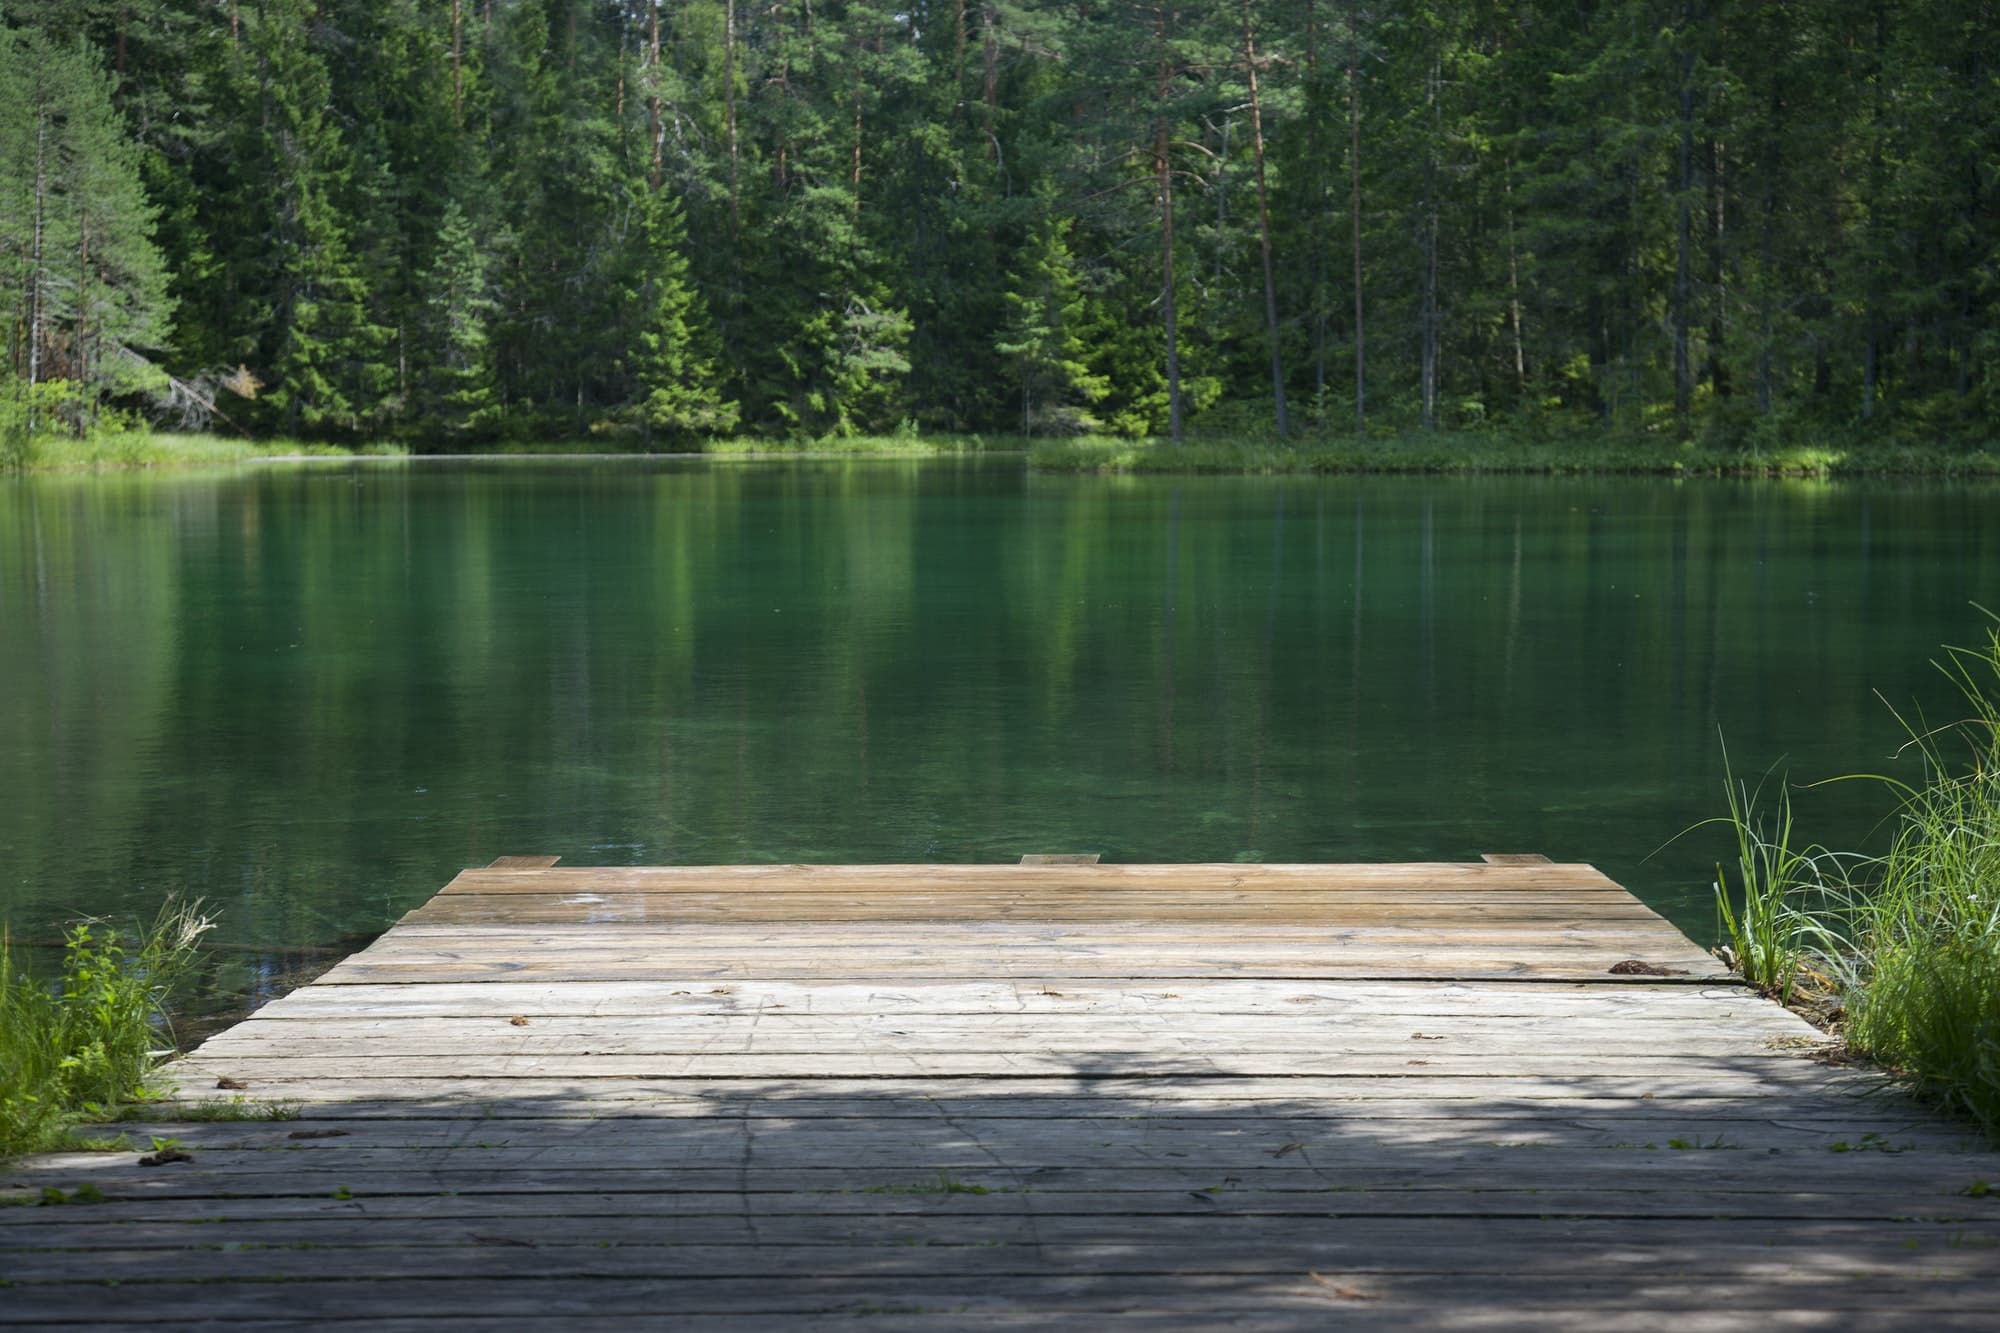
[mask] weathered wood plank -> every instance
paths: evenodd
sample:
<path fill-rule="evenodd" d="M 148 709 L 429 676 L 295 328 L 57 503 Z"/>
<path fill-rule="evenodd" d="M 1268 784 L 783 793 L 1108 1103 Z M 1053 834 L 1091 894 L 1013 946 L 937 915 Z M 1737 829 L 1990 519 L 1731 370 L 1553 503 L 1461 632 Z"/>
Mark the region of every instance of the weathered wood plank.
<path fill-rule="evenodd" d="M 1318 1325 L 1582 1328 L 1971 1327 L 1988 1317 L 2000 1207 L 1969 1188 L 1993 1159 L 1979 1144 L 1855 1071 L 1810 1062 L 1813 1029 L 1729 982 L 1713 959 L 1591 867 L 1497 854 L 1471 865 L 563 867 L 529 856 L 466 872 L 374 945 L 175 1064 L 179 1090 L 136 1141 L 175 1139 L 191 1161 L 141 1167 L 137 1153 L 44 1155 L 0 1172 L 0 1193 L 97 1190 L 94 1207 L 0 1208 L 0 1323 L 343 1323 L 426 1328 L 636 1315 L 769 1330 L 869 1315 L 919 1326 L 1159 1320 L 1179 1329 Z M 174 1123 L 176 1105 L 300 1098 L 300 1120 Z M 1635 957 L 1680 975 L 1612 974 Z"/>
<path fill-rule="evenodd" d="M 797 1012 L 861 1015 L 972 1014 L 1003 1021 L 1017 1015 L 1156 1013 L 1208 1016 L 1314 1013 L 1528 1017 L 1599 1016 L 1640 1023 L 1761 1022 L 1811 1034 L 1809 1024 L 1742 987 L 1628 986 L 1610 988 L 1584 983 L 1515 983 L 1503 986 L 1353 980 L 1329 988 L 1256 978 L 1192 978 L 1169 987 L 1142 982 L 1067 982 L 1061 985 L 990 981 L 936 982 L 909 988 L 831 980 L 780 981 L 756 979 L 725 987 L 639 982 L 519 982 L 503 988 L 483 983 L 434 982 L 329 988 L 308 985 L 259 1008 L 252 1021 L 336 1019 L 347 1015 L 530 1016 L 626 1016 L 692 1012 L 737 1013 L 782 1007 Z"/>
<path fill-rule="evenodd" d="M 703 1318 L 724 1314 L 869 1315 L 899 1311 L 933 1320 L 979 1310 L 1075 1315 L 1148 1310 L 1181 1315 L 1248 1311 L 1338 1312 L 1343 1327 L 1382 1308 L 1374 1327 L 1447 1326 L 1453 1312 L 1480 1316 L 1474 1327 L 1507 1327 L 1496 1315 L 1534 1311 L 1534 1327 L 1547 1327 L 1551 1311 L 1572 1310 L 1599 1320 L 1631 1312 L 1648 1322 L 1619 1319 L 1619 1327 L 1679 1329 L 1745 1329 L 1770 1327 L 1787 1312 L 1816 1311 L 1820 1317 L 1796 1327 L 1856 1327 L 1848 1311 L 1895 1311 L 1903 1328 L 1940 1327 L 1947 1316 L 1967 1316 L 1958 1327 L 1991 1328 L 1991 1280 L 1928 1280 L 1921 1275 L 1836 1281 L 1833 1271 L 1782 1277 L 1709 1271 L 1695 1284 L 1683 1272 L 1649 1272 L 1644 1254 L 1628 1254 L 1583 1273 L 1535 1272 L 1458 1285 L 1420 1273 L 1350 1276 L 1330 1265 L 1283 1274 L 1148 1273 L 1070 1276 L 1031 1272 L 995 1277 L 835 1275 L 775 1279 L 757 1273 L 685 1279 L 619 1277 L 541 1278 L 522 1273 L 523 1250 L 511 1277 L 498 1283 L 485 1276 L 346 1281 L 246 1282 L 199 1294 L 205 1307 L 233 1318 L 296 1318 L 301 1311 L 338 1311 L 341 1318 L 451 1316 L 479 1307 L 504 1316 L 529 1310 L 583 1317 Z M 176 1292 L 169 1282 L 90 1286 L 90 1321 L 155 1321 Z M 9 1293 L 0 1323 L 80 1321 L 74 1286 L 27 1284 Z"/>
<path fill-rule="evenodd" d="M 741 1221 L 824 1219 L 830 1236 L 846 1225 L 928 1225 L 926 1219 L 957 1219 L 974 1235 L 986 1227 L 1044 1218 L 1133 1219 L 1142 1225 L 1153 1219 L 1269 1218 L 1287 1226 L 1294 1217 L 1416 1219 L 1426 1226 L 1495 1219 L 1508 1223 L 1584 1218 L 1597 1226 L 1690 1219 L 1711 1232 L 1725 1219 L 1884 1223 L 1885 1229 L 1939 1226 L 1954 1234 L 1977 1218 L 1967 1219 L 1963 1196 L 1875 1181 L 1839 1189 L 1800 1189 L 1785 1193 L 1736 1190 L 1717 1184 L 1676 1180 L 1625 1189 L 1615 1218 L 1605 1216 L 1604 1195 L 1598 1190 L 1561 1186 L 1461 1189 L 1447 1181 L 1344 1191 L 1335 1199 L 1325 1190 L 1234 1190 L 1212 1193 L 1180 1190 L 1061 1190 L 967 1193 L 839 1191 L 808 1192 L 717 1190 L 478 1189 L 460 1193 L 369 1194 L 359 1199 L 335 1199 L 325 1193 L 200 1195 L 201 1226 L 340 1219 L 365 1226 L 378 1219 L 476 1223 L 495 1218 L 541 1223 L 581 1217 L 612 1226 L 624 1218 L 659 1226 L 683 1219 L 726 1230 Z M 162 1234 L 199 1244 L 226 1233 L 186 1230 L 194 1199 L 158 1190 L 141 1197 L 118 1197 L 87 1207 L 0 1210 L 0 1249 L 36 1249 L 50 1227 L 104 1233 L 112 1244 L 129 1229 L 159 1222 Z"/>

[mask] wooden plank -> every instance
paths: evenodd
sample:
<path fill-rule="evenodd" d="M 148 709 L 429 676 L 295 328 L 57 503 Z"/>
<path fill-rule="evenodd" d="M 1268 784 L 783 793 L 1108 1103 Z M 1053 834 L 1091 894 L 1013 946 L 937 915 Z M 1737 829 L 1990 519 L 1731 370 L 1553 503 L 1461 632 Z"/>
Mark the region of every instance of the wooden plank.
<path fill-rule="evenodd" d="M 1608 897 L 1591 903 L 1549 898 L 1526 903 L 1355 900 L 1300 889 L 1297 903 L 1203 901 L 1196 895 L 1122 895 L 1112 900 L 1083 894 L 1054 901 L 1030 895 L 955 895 L 792 893 L 764 895 L 599 893 L 546 896 L 463 894 L 435 901 L 404 919 L 411 925 L 720 922 L 987 922 L 1014 918 L 1039 922 L 1174 922 L 1281 923 L 1295 928 L 1321 924 L 1595 924 L 1662 930 L 1657 918 L 1638 907 Z"/>
<path fill-rule="evenodd" d="M 561 858 L 553 855 L 511 855 L 499 857 L 489 863 L 489 869 L 534 870 L 546 869 L 557 864 Z"/>
<path fill-rule="evenodd" d="M 1195 978 L 1170 988 L 1143 982 L 1074 982 L 1063 985 L 977 980 L 899 987 L 831 980 L 780 981 L 756 979 L 724 987 L 688 987 L 652 982 L 519 982 L 503 989 L 483 983 L 428 982 L 423 984 L 300 988 L 258 1009 L 251 1021 L 316 1020 L 357 1014 L 466 1016 L 499 1015 L 639 1016 L 686 1012 L 736 1012 L 776 1008 L 830 1014 L 978 1014 L 1001 1020 L 1011 1015 L 1050 1014 L 1193 1013 L 1213 1017 L 1311 1012 L 1421 1016 L 1459 1014 L 1509 1017 L 1612 1016 L 1630 1022 L 1756 1021 L 1808 1035 L 1817 1032 L 1798 1017 L 1739 986 L 1633 986 L 1608 989 L 1585 983 L 1515 983 L 1504 986 L 1353 980 L 1325 987 L 1253 978 Z"/>
<path fill-rule="evenodd" d="M 565 867 L 533 872 L 479 869 L 462 871 L 442 892 L 587 892 L 615 888 L 637 892 L 658 892 L 695 887 L 760 894 L 778 886 L 791 892 L 820 888 L 849 892 L 858 885 L 913 886 L 939 891 L 973 888 L 1009 891 L 1044 885 L 1110 891 L 1126 886 L 1183 887 L 1203 889 L 1256 887 L 1280 891 L 1290 888 L 1344 886 L 1430 890 L 1452 886 L 1481 888 L 1492 892 L 1553 887 L 1618 888 L 1617 884 L 1588 864 L 1505 865 L 1443 862 L 1438 863 L 1135 865 L 838 865 Z"/>
<path fill-rule="evenodd" d="M 1024 866 L 1051 865 L 1095 865 L 1099 863 L 1100 853 L 1062 853 L 1054 854 L 1045 853 L 1041 854 L 1024 854 L 1018 863 Z"/>
<path fill-rule="evenodd" d="M 1020 1274 L 1005 1280 L 970 1276 L 904 1277 L 858 1274 L 774 1279 L 760 1274 L 690 1279 L 601 1276 L 539 1279 L 520 1270 L 531 1251 L 500 1247 L 518 1262 L 512 1277 L 499 1283 L 486 1276 L 236 1283 L 223 1290 L 200 1291 L 220 1284 L 191 1284 L 204 1306 L 229 1319 L 299 1319 L 301 1312 L 337 1311 L 341 1319 L 455 1317 L 481 1307 L 507 1317 L 526 1311 L 566 1312 L 577 1318 L 709 1319 L 721 1316 L 866 1316 L 871 1330 L 880 1315 L 903 1313 L 922 1328 L 975 1313 L 1108 1316 L 1152 1312 L 1186 1321 L 1206 1315 L 1205 1327 L 1235 1327 L 1240 1313 L 1288 1313 L 1292 1321 L 1338 1314 L 1341 1327 L 1494 1326 L 1496 1314 L 1533 1310 L 1536 1328 L 1600 1329 L 1611 1314 L 1621 1329 L 1670 1329 L 1685 1333 L 1772 1328 L 1991 1328 L 1991 1281 L 1925 1281 L 1921 1276 L 1830 1282 L 1825 1271 L 1783 1278 L 1705 1273 L 1698 1284 L 1679 1272 L 1648 1273 L 1643 1252 L 1615 1255 L 1589 1276 L 1542 1272 L 1486 1278 L 1474 1291 L 1418 1273 L 1374 1276 L 1363 1292 L 1331 1265 L 1278 1274 L 1152 1273 L 1092 1275 Z M 168 1279 L 89 1286 L 88 1320 L 103 1323 L 156 1322 L 178 1293 Z M 81 1322 L 75 1287 L 24 1284 L 0 1308 L 0 1323 Z M 1848 1312 L 1893 1313 L 1887 1324 L 1868 1325 Z M 1338 1290 L 1360 1290 L 1362 1298 L 1340 1298 Z"/>
<path fill-rule="evenodd" d="M 829 866 L 565 868 L 531 857 L 467 871 L 371 947 L 175 1063 L 179 1090 L 133 1141 L 174 1140 L 190 1161 L 141 1167 L 137 1152 L 48 1154 L 0 1171 L 0 1195 L 97 1189 L 95 1207 L 0 1208 L 0 1322 L 277 1325 L 306 1311 L 390 1327 L 493 1327 L 626 1313 L 765 1329 L 849 1318 L 1035 1325 L 1132 1320 L 1238 1329 L 1370 1318 L 1369 1328 L 1493 1323 L 1561 1328 L 1783 1326 L 1803 1312 L 1843 1328 L 1916 1318 L 1927 1330 L 1987 1318 L 2000 1211 L 1967 1190 L 1991 1154 L 1860 1071 L 1812 1063 L 1813 1029 L 1727 980 L 1713 959 L 1591 867 L 1495 853 L 1480 863 L 1388 866 Z M 297 1097 L 300 1119 L 174 1122 L 177 1106 Z M 1628 957 L 1683 970 L 1677 977 L 1609 973 Z"/>
<path fill-rule="evenodd" d="M 1713 1233 L 1716 1221 L 1846 1221 L 1957 1230 L 1974 1221 L 1973 1237 L 1987 1235 L 1986 1223 L 1964 1217 L 1962 1197 L 1872 1181 L 1864 1187 L 1797 1189 L 1787 1192 L 1730 1189 L 1729 1183 L 1676 1180 L 1625 1188 L 1616 1217 L 1607 1217 L 1601 1190 L 1560 1186 L 1460 1189 L 1446 1181 L 1344 1191 L 1336 1201 L 1324 1190 L 1235 1190 L 1198 1194 L 1180 1190 L 1061 1190 L 945 1194 L 925 1189 L 800 1192 L 720 1190 L 485 1189 L 465 1192 L 375 1193 L 356 1199 L 332 1199 L 325 1193 L 205 1195 L 202 1228 L 239 1223 L 420 1220 L 429 1222 L 588 1219 L 612 1225 L 631 1218 L 657 1225 L 687 1218 L 715 1228 L 743 1221 L 813 1219 L 832 1234 L 855 1218 L 873 1226 L 959 1221 L 972 1233 L 1024 1219 L 1131 1219 L 1143 1224 L 1155 1219 L 1268 1218 L 1417 1219 L 1427 1225 L 1473 1218 L 1514 1222 L 1585 1218 L 1595 1226 L 1694 1219 Z M 107 1245 L 150 1224 L 184 1244 L 191 1200 L 162 1191 L 80 1208 L 0 1209 L 0 1250 L 34 1249 L 50 1238 L 101 1232 Z M 227 1233 L 202 1230 L 196 1244 Z"/>

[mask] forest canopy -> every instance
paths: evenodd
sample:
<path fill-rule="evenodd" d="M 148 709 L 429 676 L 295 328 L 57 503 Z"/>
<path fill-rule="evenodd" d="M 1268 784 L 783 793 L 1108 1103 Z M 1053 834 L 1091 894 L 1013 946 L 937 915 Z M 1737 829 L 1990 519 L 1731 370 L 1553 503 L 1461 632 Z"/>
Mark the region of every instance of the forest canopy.
<path fill-rule="evenodd" d="M 88 430 L 101 416 L 142 415 L 337 441 L 404 439 L 428 448 L 587 435 L 653 448 L 734 432 L 803 436 L 896 430 L 1179 435 L 1184 428 L 1295 436 L 1480 427 L 1756 441 L 1806 429 L 1986 442 L 2000 416 L 2000 13 L 1976 0 L 1437 0 L 88 0 L 5 0 L 0 57 L 0 291 L 11 317 L 1 412 L 7 431 Z"/>

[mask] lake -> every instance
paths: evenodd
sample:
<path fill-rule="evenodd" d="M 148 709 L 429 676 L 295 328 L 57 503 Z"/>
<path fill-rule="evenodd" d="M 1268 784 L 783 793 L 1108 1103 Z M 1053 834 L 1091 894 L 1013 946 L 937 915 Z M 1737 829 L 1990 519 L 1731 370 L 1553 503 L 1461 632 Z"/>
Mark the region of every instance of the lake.
<path fill-rule="evenodd" d="M 558 853 L 570 863 L 1014 861 L 1023 852 L 1094 851 L 1113 861 L 1465 859 L 1500 850 L 1592 861 L 1704 942 L 1712 936 L 1711 866 L 1731 848 L 1724 829 L 1675 834 L 1723 810 L 1723 738 L 1738 775 L 1913 771 L 1886 699 L 1939 720 L 1957 713 L 1931 658 L 1985 632 L 1975 602 L 2000 609 L 2000 490 L 1962 486 L 1539 478 L 1149 478 L 1044 476 L 991 459 L 941 462 L 377 461 L 275 466 L 223 474 L 0 477 L 0 908 L 18 943 L 38 952 L 78 913 L 145 914 L 169 891 L 204 897 L 221 916 L 209 996 L 280 989 L 298 968 L 330 961 L 432 894 L 458 869 L 504 854 Z M 1807 836 L 1859 844 L 1890 806 L 1879 788 L 1846 783 L 1796 795 Z"/>

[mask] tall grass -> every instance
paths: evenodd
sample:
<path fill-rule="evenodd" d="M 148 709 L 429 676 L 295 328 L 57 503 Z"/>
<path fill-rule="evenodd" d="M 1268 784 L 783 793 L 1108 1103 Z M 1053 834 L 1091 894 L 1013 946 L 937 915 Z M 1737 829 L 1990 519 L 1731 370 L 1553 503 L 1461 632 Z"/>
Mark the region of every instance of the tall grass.
<path fill-rule="evenodd" d="M 1849 1043 L 1908 1073 L 1921 1090 L 1970 1117 L 2000 1140 L 2000 630 L 1990 628 L 1983 649 L 1951 649 L 1942 665 L 1968 703 L 1968 715 L 1941 730 L 1910 729 L 1926 771 L 1922 784 L 1901 787 L 1900 821 L 1892 847 L 1877 863 L 1867 893 L 1855 896 L 1851 929 L 1856 948 L 1845 961 Z"/>
<path fill-rule="evenodd" d="M 135 942 L 100 921 L 82 921 L 67 931 L 59 980 L 51 985 L 17 972 L 5 940 L 0 938 L 0 1159 L 59 1145 L 77 1121 L 107 1114 L 118 1103 L 144 1093 L 146 1079 L 162 1053 L 167 1001 L 195 958 L 198 939 L 212 924 L 195 903 L 169 901 Z"/>
<path fill-rule="evenodd" d="M 1767 823 L 1760 806 L 1764 784 L 1753 789 L 1733 776 L 1724 751 L 1727 822 L 1734 831 L 1737 852 L 1734 885 L 1728 870 L 1718 863 L 1715 883 L 1718 931 L 1728 950 L 1729 961 L 1748 981 L 1789 1005 L 1803 977 L 1825 984 L 1825 974 L 1812 965 L 1837 940 L 1826 928 L 1826 908 L 1836 899 L 1841 857 L 1822 848 L 1796 848 L 1789 788 L 1779 782 L 1775 816 Z"/>
<path fill-rule="evenodd" d="M 1983 648 L 1949 650 L 1941 668 L 1959 686 L 1967 714 L 1940 729 L 1905 725 L 1924 771 L 1915 784 L 1880 778 L 1898 797 L 1894 838 L 1887 853 L 1870 859 L 1791 849 L 1788 797 L 1774 832 L 1757 819 L 1754 796 L 1732 783 L 1729 816 L 1739 847 L 1739 883 L 1733 888 L 1719 871 L 1716 897 L 1723 932 L 1746 979 L 1790 999 L 1801 975 L 1820 977 L 1839 995 L 1847 1044 L 1904 1075 L 1919 1093 L 1975 1122 L 2000 1144 L 2000 628 L 1989 628 Z"/>

